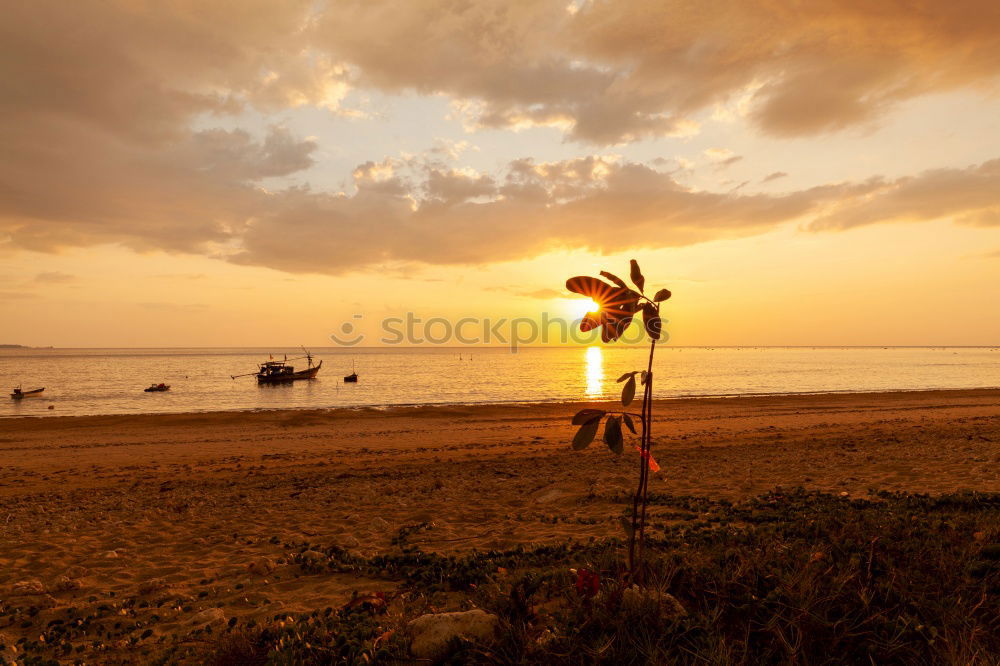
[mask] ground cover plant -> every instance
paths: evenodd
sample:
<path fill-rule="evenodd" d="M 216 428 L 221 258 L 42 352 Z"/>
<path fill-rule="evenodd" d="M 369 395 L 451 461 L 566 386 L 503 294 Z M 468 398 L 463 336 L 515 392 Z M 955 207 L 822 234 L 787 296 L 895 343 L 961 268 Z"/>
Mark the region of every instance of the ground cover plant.
<path fill-rule="evenodd" d="M 499 637 L 488 642 L 455 641 L 449 663 L 760 664 L 1000 664 L 1000 496 L 971 493 L 940 496 L 878 493 L 861 500 L 803 490 L 777 491 L 736 503 L 649 493 L 646 589 L 656 593 L 630 596 L 618 583 L 627 566 L 622 557 L 628 539 L 613 538 L 592 543 L 565 542 L 539 548 L 453 554 L 428 553 L 405 545 L 390 553 L 364 559 L 335 546 L 282 544 L 306 576 L 348 573 L 396 581 L 396 596 L 362 595 L 344 607 L 249 625 L 234 623 L 222 631 L 206 657 L 216 663 L 406 663 L 407 620 L 427 610 L 481 608 L 501 617 Z M 203 654 L 181 646 L 170 658 Z"/>

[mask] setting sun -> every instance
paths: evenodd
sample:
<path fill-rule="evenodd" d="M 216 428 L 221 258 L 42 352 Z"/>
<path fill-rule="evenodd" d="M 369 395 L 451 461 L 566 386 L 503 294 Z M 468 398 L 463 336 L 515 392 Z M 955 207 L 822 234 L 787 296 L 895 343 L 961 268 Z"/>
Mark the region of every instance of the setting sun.
<path fill-rule="evenodd" d="M 600 305 L 591 299 L 583 299 L 575 298 L 566 300 L 566 309 L 574 319 L 580 319 L 589 312 L 596 312 L 600 309 Z"/>

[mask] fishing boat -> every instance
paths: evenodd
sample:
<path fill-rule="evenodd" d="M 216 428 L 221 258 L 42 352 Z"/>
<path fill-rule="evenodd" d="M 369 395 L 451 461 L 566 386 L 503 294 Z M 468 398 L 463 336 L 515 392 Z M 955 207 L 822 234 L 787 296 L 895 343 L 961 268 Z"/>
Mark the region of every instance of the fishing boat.
<path fill-rule="evenodd" d="M 144 392 L 159 392 L 168 391 L 170 388 L 170 386 L 164 383 L 154 384 L 144 390 Z"/>
<path fill-rule="evenodd" d="M 44 391 L 44 387 L 27 391 L 23 391 L 20 386 L 17 386 L 10 395 L 11 398 L 17 400 L 25 398 L 39 396 Z"/>
<path fill-rule="evenodd" d="M 352 374 L 344 376 L 344 383 L 358 383 L 358 375 L 354 367 L 354 363 L 352 360 Z"/>
<path fill-rule="evenodd" d="M 231 376 L 233 379 L 245 376 L 256 376 L 258 384 L 276 384 L 308 379 L 314 379 L 322 366 L 322 360 L 314 366 L 312 354 L 303 348 L 306 356 L 288 359 L 287 355 L 283 360 L 277 361 L 272 359 L 260 364 L 257 372 Z M 303 358 L 307 360 L 307 369 L 295 371 L 294 366 L 290 365 L 290 361 L 298 360 Z"/>

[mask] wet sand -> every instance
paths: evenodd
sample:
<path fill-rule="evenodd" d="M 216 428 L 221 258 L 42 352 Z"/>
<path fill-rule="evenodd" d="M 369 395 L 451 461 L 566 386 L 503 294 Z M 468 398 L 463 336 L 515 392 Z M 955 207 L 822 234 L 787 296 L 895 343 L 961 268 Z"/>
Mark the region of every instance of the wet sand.
<path fill-rule="evenodd" d="M 455 552 L 617 535 L 617 520 L 637 470 L 639 454 L 630 449 L 617 458 L 598 441 L 581 454 L 570 450 L 571 416 L 581 405 L 527 405 L 167 415 L 2 419 L 0 427 L 0 605 L 37 605 L 42 609 L 27 628 L 0 617 L 0 632 L 9 644 L 72 607 L 83 613 L 102 603 L 124 604 L 153 631 L 140 642 L 153 652 L 204 624 L 335 606 L 356 590 L 386 589 L 390 582 L 361 580 L 345 574 L 303 576 L 297 565 L 286 563 L 287 543 L 337 544 L 365 555 L 390 551 L 401 527 L 427 523 L 409 542 L 428 550 Z M 809 395 L 660 401 L 655 408 L 654 454 L 664 469 L 651 480 L 651 492 L 737 498 L 760 494 L 778 486 L 797 486 L 865 497 L 869 489 L 937 493 L 961 490 L 1000 492 L 1000 389 L 874 394 Z"/>

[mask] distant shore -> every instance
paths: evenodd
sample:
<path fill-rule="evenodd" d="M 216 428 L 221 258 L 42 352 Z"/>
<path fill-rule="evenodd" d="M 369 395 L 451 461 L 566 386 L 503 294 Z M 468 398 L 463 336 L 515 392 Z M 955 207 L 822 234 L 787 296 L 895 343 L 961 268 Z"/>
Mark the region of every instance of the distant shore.
<path fill-rule="evenodd" d="M 639 458 L 630 447 L 618 458 L 598 440 L 582 453 L 570 450 L 572 413 L 588 404 L 534 404 L 97 416 L 0 420 L 0 534 L 0 598 L 17 588 L 42 609 L 19 624 L 2 628 L 9 640 L 38 635 L 54 619 L 98 613 L 101 605 L 127 608 L 130 620 L 119 629 L 121 641 L 94 648 L 90 635 L 79 638 L 84 661 L 148 660 L 190 639 L 193 628 L 231 617 L 245 622 L 339 605 L 356 590 L 394 590 L 393 580 L 336 573 L 308 573 L 295 563 L 289 544 L 336 545 L 362 557 L 398 551 L 399 535 L 418 531 L 422 550 L 456 554 L 614 537 Z M 663 469 L 651 482 L 651 493 L 740 501 L 780 487 L 801 487 L 847 497 L 865 497 L 870 490 L 940 494 L 961 491 L 1000 492 L 1000 389 L 664 400 L 656 403 L 653 452 Z"/>

